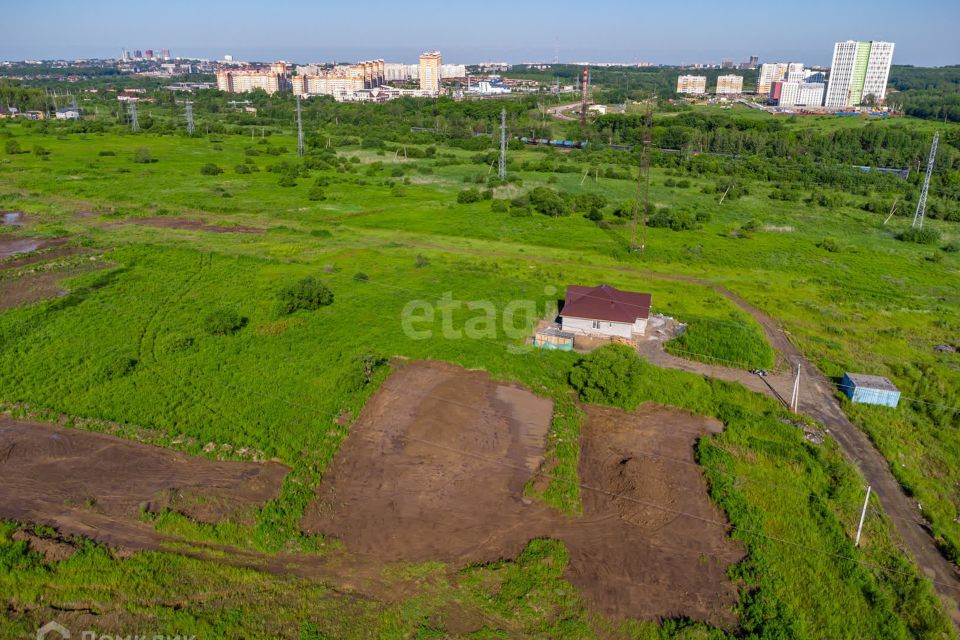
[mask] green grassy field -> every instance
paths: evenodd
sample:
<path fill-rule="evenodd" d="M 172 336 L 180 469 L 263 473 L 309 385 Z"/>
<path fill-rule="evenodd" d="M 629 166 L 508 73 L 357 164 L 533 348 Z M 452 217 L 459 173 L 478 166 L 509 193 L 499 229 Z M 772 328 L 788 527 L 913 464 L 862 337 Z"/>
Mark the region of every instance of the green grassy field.
<path fill-rule="evenodd" d="M 748 195 L 719 204 L 708 180 L 691 176 L 689 188 L 667 187 L 665 170 L 653 170 L 651 198 L 658 206 L 708 213 L 710 219 L 685 232 L 651 227 L 644 257 L 629 254 L 629 226 L 606 210 L 603 225 L 580 217 L 516 216 L 483 202 L 456 204 L 465 181 L 490 173 L 470 152 L 441 148 L 443 159 L 410 160 L 355 147 L 337 148 L 337 157 L 358 159 L 348 170 L 300 170 L 295 186 L 283 187 L 270 165 L 295 161 L 293 138 L 271 136 L 281 155 L 250 154 L 267 146 L 244 136 L 183 137 L 103 134 L 40 135 L 6 124 L 0 130 L 29 151 L 39 145 L 51 152 L 0 155 L 0 209 L 27 212 L 31 226 L 1 232 L 65 237 L 103 255 L 111 267 L 69 281 L 70 295 L 0 313 L 0 400 L 17 412 L 55 413 L 147 428 L 159 444 L 201 455 L 209 442 L 226 458 L 243 448 L 292 466 L 281 496 L 258 511 L 253 527 L 229 523 L 201 528 L 173 514 L 157 519 L 156 527 L 199 540 L 214 540 L 271 553 L 284 549 L 322 554 L 319 540 L 301 535 L 296 523 L 349 429 L 336 421 L 345 412 L 355 416 L 388 372 L 385 366 L 367 383 L 355 375 L 367 354 L 446 360 L 524 384 L 559 401 L 550 443 L 556 478 L 540 497 L 568 513 L 579 510 L 575 438 L 581 417 L 569 406 L 567 376 L 576 354 L 522 350 L 524 338 L 568 284 L 606 284 L 653 293 L 653 310 L 692 324 L 684 350 L 699 358 L 741 359 L 743 366 L 769 366 L 772 356 L 747 315 L 705 287 L 657 277 L 687 275 L 722 284 L 780 320 L 794 341 L 829 376 L 847 370 L 891 376 L 909 399 L 897 410 L 847 407 L 924 506 L 938 539 L 953 553 L 960 548 L 958 414 L 923 402 L 957 407 L 958 355 L 933 353 L 934 344 L 955 340 L 960 307 L 956 278 L 960 255 L 896 240 L 905 223 L 847 205 L 830 208 L 770 199 L 768 185 L 754 184 Z M 832 444 L 811 445 L 773 401 L 731 385 L 647 366 L 641 397 L 719 417 L 728 429 L 698 446 L 714 500 L 724 509 L 750 556 L 732 572 L 741 589 L 740 624 L 752 637 L 937 638 L 952 634 L 933 593 L 899 549 L 889 523 L 875 512 L 868 520 L 863 548 L 852 548 L 862 482 Z M 616 622 L 590 612 L 561 575 L 565 552 L 558 543 L 534 542 L 520 559 L 491 566 L 461 568 L 453 584 L 442 567 L 403 568 L 417 578 L 400 603 L 387 604 L 334 594 L 324 584 L 238 570 L 170 554 L 141 554 L 119 561 L 92 544 L 70 560 L 48 566 L 0 531 L 0 579 L 19 602 L 36 605 L 53 594 L 117 603 L 118 616 L 151 616 L 187 630 L 226 636 L 353 637 L 443 637 L 446 610 L 454 605 L 486 621 L 472 637 L 725 637 L 679 620 L 656 625 Z M 615 204 L 634 196 L 634 181 L 516 170 L 523 183 L 494 188 L 495 199 L 511 198 L 535 186 L 602 195 Z M 446 336 L 441 312 L 416 327 L 431 334 L 419 339 L 402 331 L 402 311 L 414 299 L 449 308 L 454 330 L 478 315 L 464 303 L 488 300 L 498 312 L 496 332 L 475 339 Z M 335 294 L 334 304 L 315 311 L 281 314 L 276 303 L 281 288 L 305 276 L 318 276 Z M 202 218 L 210 225 L 261 227 L 263 234 L 219 233 L 136 224 L 141 216 Z M 202 327 L 206 314 L 226 306 L 247 320 L 235 335 L 211 336 Z M 161 601 L 139 591 L 155 572 L 196 578 L 169 586 L 178 595 Z M 232 595 L 208 606 L 181 606 L 201 578 Z M 960 237 L 957 224 L 931 220 L 946 244 Z M 515 300 L 529 301 L 536 311 L 503 319 L 502 312 Z M 0 629 L 0 637 L 15 637 L 34 628 L 28 624 Z M 543 158 L 537 150 L 513 152 L 512 163 Z M 731 350 L 727 335 L 748 343 L 744 351 Z M 225 169 L 220 175 L 201 175 L 207 162 Z M 156 162 L 133 162 L 142 147 Z M 325 199 L 311 201 L 311 190 L 320 183 Z M 836 240 L 836 251 L 821 247 L 826 236 Z M 236 173 L 249 160 L 259 172 Z M 92 573 L 102 577 L 93 588 L 84 581 Z"/>

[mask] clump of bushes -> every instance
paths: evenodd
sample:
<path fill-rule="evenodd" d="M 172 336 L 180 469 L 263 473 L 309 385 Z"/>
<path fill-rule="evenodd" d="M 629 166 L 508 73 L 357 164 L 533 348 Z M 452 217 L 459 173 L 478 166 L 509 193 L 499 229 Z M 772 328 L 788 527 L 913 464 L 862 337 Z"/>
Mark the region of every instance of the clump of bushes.
<path fill-rule="evenodd" d="M 570 203 L 554 190 L 546 187 L 536 187 L 528 192 L 527 198 L 531 207 L 536 211 L 542 214 L 554 217 L 569 215 L 572 208 Z"/>
<path fill-rule="evenodd" d="M 610 344 L 597 349 L 577 362 L 572 368 L 569 374 L 569 382 L 578 392 L 583 401 L 610 405 L 630 410 L 636 407 L 640 400 L 641 383 L 646 367 L 632 347 L 620 344 Z"/>
<path fill-rule="evenodd" d="M 680 231 L 694 229 L 698 227 L 695 216 L 689 212 L 684 210 L 675 210 L 668 208 L 662 208 L 657 210 L 649 217 L 647 222 L 648 226 L 658 228 L 668 228 L 674 231 Z"/>
<path fill-rule="evenodd" d="M 960 242 L 956 241 L 952 241 L 943 246 L 942 248 L 943 252 L 952 253 L 960 252 Z"/>
<path fill-rule="evenodd" d="M 207 163 L 201 166 L 200 171 L 201 175 L 212 176 L 218 175 L 223 173 L 223 169 L 214 163 Z"/>
<path fill-rule="evenodd" d="M 468 188 L 459 192 L 457 198 L 457 202 L 461 204 L 466 204 L 478 202 L 483 199 L 483 195 L 478 188 Z"/>
<path fill-rule="evenodd" d="M 931 245 L 937 243 L 940 239 L 940 232 L 930 227 L 920 228 L 911 227 L 901 232 L 899 236 L 899 240 L 925 245 Z"/>
<path fill-rule="evenodd" d="M 212 335 L 230 335 L 235 333 L 245 326 L 247 319 L 243 317 L 234 309 L 227 307 L 220 307 L 210 312 L 203 320 L 203 325 L 206 332 Z"/>
<path fill-rule="evenodd" d="M 110 150 L 102 150 L 98 152 L 98 156 L 103 157 L 111 157 L 116 155 L 114 151 Z"/>
<path fill-rule="evenodd" d="M 299 310 L 315 310 L 333 303 L 334 299 L 334 294 L 327 286 L 312 276 L 308 276 L 282 290 L 279 296 L 279 308 L 281 313 L 289 314 Z"/>
<path fill-rule="evenodd" d="M 132 159 L 134 163 L 143 164 L 148 164 L 156 162 L 156 160 L 153 156 L 149 148 L 145 147 L 140 147 L 134 151 Z"/>
<path fill-rule="evenodd" d="M 313 186 L 310 190 L 308 194 L 309 201 L 321 201 L 326 200 L 326 194 L 323 188 L 318 186 Z"/>

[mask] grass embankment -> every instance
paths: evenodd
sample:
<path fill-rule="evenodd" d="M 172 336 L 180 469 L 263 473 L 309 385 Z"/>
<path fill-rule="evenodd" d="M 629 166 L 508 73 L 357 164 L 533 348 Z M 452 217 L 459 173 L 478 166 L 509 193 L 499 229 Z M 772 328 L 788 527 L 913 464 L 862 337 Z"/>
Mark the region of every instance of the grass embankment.
<path fill-rule="evenodd" d="M 696 360 L 710 364 L 749 369 L 772 369 L 775 362 L 775 354 L 756 324 L 730 319 L 690 318 L 683 333 L 665 344 L 665 351 L 679 357 Z"/>

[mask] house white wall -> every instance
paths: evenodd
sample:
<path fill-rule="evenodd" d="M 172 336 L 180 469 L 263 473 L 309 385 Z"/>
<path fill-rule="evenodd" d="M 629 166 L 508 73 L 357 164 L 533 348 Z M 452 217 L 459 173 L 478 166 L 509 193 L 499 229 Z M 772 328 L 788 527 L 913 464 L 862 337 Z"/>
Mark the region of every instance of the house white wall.
<path fill-rule="evenodd" d="M 646 319 L 639 318 L 633 323 L 627 323 L 611 322 L 569 317 L 561 317 L 562 330 L 578 334 L 602 336 L 614 336 L 631 339 L 634 333 L 644 334 L 646 326 Z"/>

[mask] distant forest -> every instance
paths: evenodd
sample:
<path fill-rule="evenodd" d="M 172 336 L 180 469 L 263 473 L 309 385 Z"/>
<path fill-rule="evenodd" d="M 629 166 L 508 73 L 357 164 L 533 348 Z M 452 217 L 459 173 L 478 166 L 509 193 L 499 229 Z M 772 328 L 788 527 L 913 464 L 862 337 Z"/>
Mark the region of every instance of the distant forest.
<path fill-rule="evenodd" d="M 888 102 L 909 115 L 921 118 L 956 122 L 960 122 L 960 65 L 932 68 L 905 66 L 894 66 L 891 71 L 890 79 L 891 91 L 888 95 Z"/>

